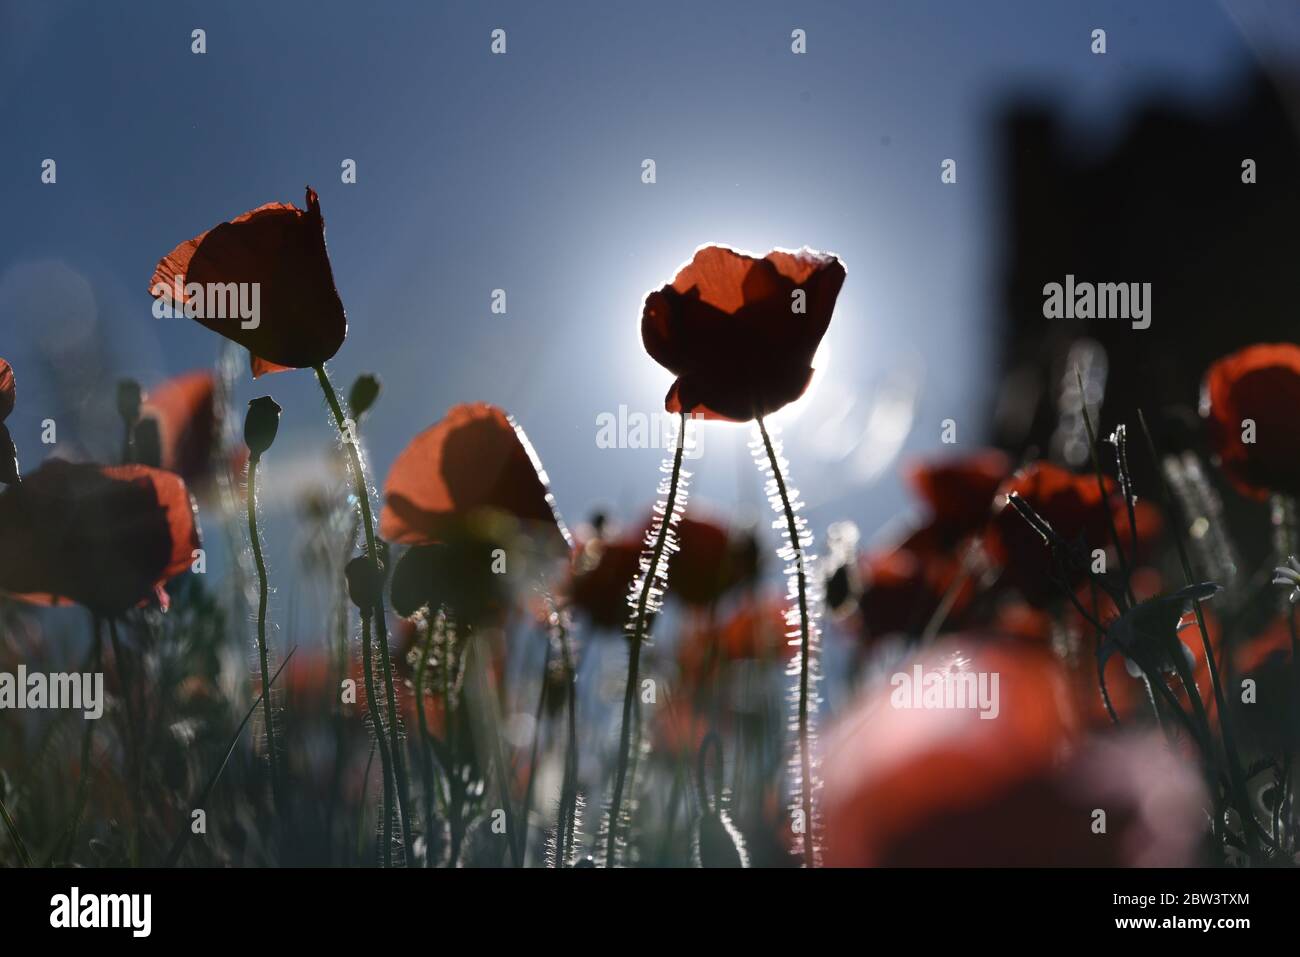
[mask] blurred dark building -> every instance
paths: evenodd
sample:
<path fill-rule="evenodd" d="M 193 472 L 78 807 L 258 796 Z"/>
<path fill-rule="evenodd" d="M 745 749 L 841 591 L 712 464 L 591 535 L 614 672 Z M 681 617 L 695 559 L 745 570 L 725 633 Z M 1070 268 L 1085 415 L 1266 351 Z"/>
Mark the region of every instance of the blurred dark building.
<path fill-rule="evenodd" d="M 1300 100 L 1300 79 L 1258 76 L 1243 84 L 1242 96 L 1218 112 L 1155 98 L 1136 111 L 1116 146 L 1104 155 L 1081 159 L 1050 107 L 1021 105 L 1004 118 L 1005 215 L 1001 230 L 1006 247 L 1003 310 L 995 327 L 1001 353 L 1001 391 L 993 417 L 994 442 L 1016 453 L 1076 461 L 1087 449 L 1079 444 L 1078 398 L 1073 366 L 1083 367 L 1090 401 L 1099 400 L 1103 431 L 1124 420 L 1134 424 L 1141 406 L 1165 450 L 1190 447 L 1201 441 L 1195 418 L 1200 379 L 1212 359 L 1256 341 L 1300 341 L 1300 151 L 1294 107 Z M 1064 281 L 1068 273 L 1080 282 L 1151 283 L 1151 326 L 1138 331 L 1123 319 L 1066 320 L 1044 318 L 1044 284 Z M 1256 161 L 1256 183 L 1242 183 L 1244 159 Z"/>

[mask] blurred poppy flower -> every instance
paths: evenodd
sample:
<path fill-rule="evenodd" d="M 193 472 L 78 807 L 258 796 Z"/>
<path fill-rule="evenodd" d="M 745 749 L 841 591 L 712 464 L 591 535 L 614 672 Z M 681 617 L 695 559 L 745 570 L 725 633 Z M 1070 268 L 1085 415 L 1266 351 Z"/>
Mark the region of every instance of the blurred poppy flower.
<path fill-rule="evenodd" d="M 760 565 L 756 542 L 749 533 L 737 533 L 718 522 L 683 515 L 675 527 L 678 547 L 668 560 L 668 579 L 672 586 L 669 596 L 692 608 L 708 608 L 734 589 L 757 580 Z M 613 538 L 596 537 L 580 546 L 571 574 L 568 589 L 570 601 L 598 627 L 616 629 L 626 624 L 629 612 L 628 596 L 633 582 L 640 570 L 640 561 L 651 525 L 647 520 L 636 533 Z"/>
<path fill-rule="evenodd" d="M 567 533 L 556 512 L 544 470 L 522 430 L 501 409 L 483 402 L 455 405 L 443 419 L 414 438 L 399 455 L 390 470 L 385 485 L 380 531 L 383 538 L 395 544 L 422 545 L 448 541 L 471 529 L 497 530 L 504 526 L 531 534 L 556 553 L 568 553 Z"/>
<path fill-rule="evenodd" d="M 522 430 L 501 410 L 485 403 L 456 405 L 438 423 L 416 436 L 394 462 L 385 485 L 379 533 L 389 542 L 414 546 L 402 556 L 393 572 L 393 601 L 399 613 L 408 614 L 422 606 L 455 605 L 463 622 L 503 610 L 508 601 L 507 574 L 516 574 L 535 545 L 543 558 L 569 554 L 568 533 L 556 512 L 541 465 Z"/>
<path fill-rule="evenodd" d="M 986 720 L 976 708 L 925 708 L 896 706 L 896 682 L 880 688 L 847 714 L 828 734 L 823 766 L 826 861 L 832 866 L 1185 865 L 1193 862 L 1202 827 L 1202 793 L 1197 772 L 1168 751 L 1158 737 L 1137 737 L 1080 743 L 1064 675 L 1050 654 L 1029 647 L 989 644 L 972 637 L 938 644 L 901 668 L 900 674 L 919 664 L 925 674 L 991 676 L 998 676 L 998 716 Z M 1107 807 L 1107 834 L 1094 834 L 1088 824 L 1094 807 Z"/>
<path fill-rule="evenodd" d="M 1211 444 L 1225 474 L 1236 488 L 1247 496 L 1263 499 L 1272 492 L 1300 495 L 1300 434 L 1292 411 L 1300 400 L 1300 347 L 1287 343 L 1253 345 L 1213 363 L 1203 381 L 1200 410 L 1206 420 Z"/>
<path fill-rule="evenodd" d="M 11 365 L 0 357 L 0 484 L 12 484 L 18 481 L 19 475 L 17 460 L 17 451 L 8 428 L 4 423 L 13 410 L 16 396 L 14 375 Z"/>
<path fill-rule="evenodd" d="M 1004 581 L 1018 588 L 1033 604 L 1041 604 L 1059 597 L 1059 586 L 1047 573 L 1053 566 L 1051 550 L 1034 528 L 1009 504 L 1008 497 L 1014 492 L 1047 522 L 1064 543 L 1072 549 L 1079 564 L 1088 567 L 1093 549 L 1111 547 L 1111 521 L 1127 556 L 1132 554 L 1134 541 L 1123 502 L 1116 494 L 1116 484 L 1106 477 L 1104 497 L 1094 474 L 1079 475 L 1044 461 L 1029 464 L 1001 485 L 994 502 L 995 514 L 983 539 L 987 555 L 1004 569 Z M 1143 501 L 1136 502 L 1137 553 L 1142 557 L 1163 527 L 1157 509 Z"/>
<path fill-rule="evenodd" d="M 98 614 L 113 615 L 156 598 L 164 609 L 169 602 L 162 584 L 189 568 L 200 542 L 193 505 L 184 481 L 173 473 L 138 465 L 111 467 L 54 460 L 45 463 L 22 482 L 0 493 L 0 588 L 23 599 L 45 604 L 80 603 Z"/>
<path fill-rule="evenodd" d="M 641 554 L 645 547 L 643 533 L 615 538 L 598 537 L 580 546 L 567 587 L 568 599 L 572 606 L 584 614 L 595 627 L 610 630 L 620 629 L 626 624 L 629 613 L 628 597 L 631 584 L 639 571 Z"/>
<path fill-rule="evenodd" d="M 325 243 L 324 224 L 317 193 L 308 186 L 305 211 L 284 203 L 264 204 L 179 245 L 159 262 L 151 279 L 150 294 L 160 302 L 154 313 L 166 315 L 166 308 L 194 319 L 204 326 L 249 349 L 254 376 L 286 369 L 316 367 L 334 356 L 346 338 L 347 324 L 343 305 L 336 290 Z M 243 316 L 238 308 L 230 308 L 231 302 L 250 307 L 251 317 Z M 224 315 L 212 315 L 218 298 Z"/>
<path fill-rule="evenodd" d="M 0 423 L 4 422 L 13 411 L 16 397 L 15 380 L 12 368 L 6 360 L 0 357 Z"/>
<path fill-rule="evenodd" d="M 831 320 L 836 299 L 845 278 L 845 268 L 837 257 L 805 248 L 797 251 L 775 250 L 759 259 L 724 246 L 711 245 L 698 248 L 691 262 L 682 267 L 672 282 L 646 296 L 641 325 L 643 345 L 652 358 L 677 376 L 664 401 L 667 411 L 700 414 L 707 418 L 743 421 L 770 414 L 801 396 L 812 378 L 812 361 Z"/>
<path fill-rule="evenodd" d="M 211 372 L 200 370 L 182 374 L 167 380 L 149 391 L 141 409 L 141 419 L 136 428 L 136 450 L 140 462 L 178 473 L 192 487 L 203 484 L 210 476 L 213 451 L 219 425 L 215 397 L 215 378 Z"/>
<path fill-rule="evenodd" d="M 718 668 L 734 662 L 746 661 L 788 660 L 797 654 L 799 646 L 790 644 L 788 636 L 792 630 L 797 634 L 798 625 L 790 626 L 787 621 L 788 602 L 782 598 L 764 597 L 743 603 L 720 624 L 700 624 L 684 632 L 678 652 L 678 662 L 684 684 L 697 688 L 706 684 Z"/>
<path fill-rule="evenodd" d="M 929 508 L 933 527 L 944 541 L 955 542 L 982 529 L 989 519 L 993 502 L 998 489 L 1011 473 L 1011 460 L 999 450 L 986 449 L 958 457 L 915 463 L 905 470 L 906 481 Z"/>
<path fill-rule="evenodd" d="M 963 575 L 961 555 L 944 544 L 939 532 L 930 524 L 915 530 L 894 547 L 876 550 L 864 554 L 858 565 L 862 588 L 858 604 L 860 622 L 867 640 L 894 633 L 919 635 L 948 592 Z M 958 586 L 945 620 L 949 626 L 959 626 L 977 591 L 977 576 L 972 573 Z"/>

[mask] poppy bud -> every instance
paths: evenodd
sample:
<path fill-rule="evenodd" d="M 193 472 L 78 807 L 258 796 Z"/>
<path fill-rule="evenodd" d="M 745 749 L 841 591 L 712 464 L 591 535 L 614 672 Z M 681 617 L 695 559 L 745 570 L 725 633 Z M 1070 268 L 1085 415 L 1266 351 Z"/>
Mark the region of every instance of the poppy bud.
<path fill-rule="evenodd" d="M 142 401 L 142 393 L 140 385 L 133 380 L 120 380 L 117 389 L 117 407 L 121 417 L 128 427 L 133 427 L 139 420 Z"/>
<path fill-rule="evenodd" d="M 373 406 L 381 391 L 381 384 L 377 377 L 369 373 L 363 373 L 357 377 L 350 390 L 348 401 L 352 417 L 358 419 Z"/>
<path fill-rule="evenodd" d="M 359 555 L 351 560 L 344 569 L 349 595 L 352 601 L 359 609 L 366 610 L 375 608 L 381 603 L 383 582 L 382 565 L 380 573 L 376 575 L 376 569 L 367 555 Z"/>
<path fill-rule="evenodd" d="M 244 427 L 244 440 L 254 458 L 258 457 L 270 448 L 277 434 L 281 408 L 270 396 L 263 396 L 250 401 Z"/>

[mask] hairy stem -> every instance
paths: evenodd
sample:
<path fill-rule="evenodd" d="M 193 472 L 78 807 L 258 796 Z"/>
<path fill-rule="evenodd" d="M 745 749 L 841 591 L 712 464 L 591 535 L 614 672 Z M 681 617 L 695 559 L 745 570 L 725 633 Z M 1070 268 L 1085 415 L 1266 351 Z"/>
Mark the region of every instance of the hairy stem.
<path fill-rule="evenodd" d="M 388 749 L 383 720 L 379 709 L 372 661 L 371 616 L 369 610 L 361 609 L 363 670 L 367 696 L 367 705 L 381 759 L 381 771 L 383 775 L 383 844 L 382 851 L 384 867 L 392 867 L 392 833 L 393 805 L 391 756 Z"/>
<path fill-rule="evenodd" d="M 638 680 L 641 648 L 647 627 L 650 596 L 660 564 L 675 510 L 685 448 L 686 418 L 684 413 L 680 416 L 678 434 L 666 504 L 648 567 L 645 571 L 631 629 L 627 680 L 622 712 L 618 762 L 610 806 L 606 853 L 606 867 L 615 867 L 617 842 L 624 787 L 628 771 L 632 726 L 632 716 Z"/>
<path fill-rule="evenodd" d="M 800 671 L 798 701 L 798 732 L 801 780 L 800 793 L 804 821 L 803 854 L 805 866 L 814 867 L 816 862 L 815 843 L 813 838 L 812 775 L 809 735 L 809 695 L 811 644 L 811 632 L 803 551 L 800 533 L 781 466 L 762 417 L 758 416 L 756 420 L 773 473 L 782 504 L 793 554 L 797 578 L 797 592 L 800 621 Z"/>
<path fill-rule="evenodd" d="M 262 702 L 266 731 L 273 799 L 278 814 L 284 815 L 282 800 L 270 689 L 270 674 L 266 632 L 266 623 L 268 600 L 268 577 L 262 552 L 256 518 L 256 473 L 260 455 L 252 455 L 248 461 L 247 492 L 246 496 L 248 528 L 258 579 L 257 643 L 262 685 Z"/>
<path fill-rule="evenodd" d="M 389 743 L 392 753 L 392 768 L 397 785 L 397 797 L 403 835 L 404 849 L 408 855 L 412 846 L 409 810 L 409 791 L 404 758 L 397 726 L 398 712 L 382 590 L 373 614 L 380 653 L 389 715 Z M 344 417 L 337 395 L 322 364 L 314 368 L 344 446 L 348 452 L 354 485 L 365 533 L 368 558 L 372 565 L 376 581 L 383 580 L 367 483 L 363 464 L 354 439 L 353 429 Z"/>

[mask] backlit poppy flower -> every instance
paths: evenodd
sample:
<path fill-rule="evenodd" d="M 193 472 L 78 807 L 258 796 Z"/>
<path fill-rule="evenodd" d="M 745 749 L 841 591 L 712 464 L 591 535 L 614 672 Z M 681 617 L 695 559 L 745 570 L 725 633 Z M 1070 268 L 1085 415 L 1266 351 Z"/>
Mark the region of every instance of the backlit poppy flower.
<path fill-rule="evenodd" d="M 385 487 L 379 534 L 389 542 L 414 546 L 402 556 L 393 572 L 393 600 L 400 613 L 408 614 L 422 606 L 454 605 L 460 621 L 476 620 L 504 609 L 507 602 L 505 575 L 519 572 L 520 558 L 534 545 L 545 558 L 569 554 L 568 533 L 556 512 L 539 460 L 521 429 L 501 410 L 484 402 L 454 406 L 444 418 L 411 441 L 392 466 Z M 507 545 L 514 557 L 501 563 Z"/>
<path fill-rule="evenodd" d="M 137 452 L 140 462 L 176 472 L 192 486 L 202 484 L 209 476 L 218 423 L 215 395 L 215 378 L 211 372 L 201 370 L 181 374 L 149 390 L 142 407 L 140 423 L 136 427 Z M 146 434 L 150 437 L 148 441 L 141 440 Z M 149 448 L 156 439 L 156 446 Z"/>
<path fill-rule="evenodd" d="M 758 259 L 724 246 L 700 246 L 691 262 L 682 267 L 671 283 L 646 296 L 641 324 L 642 342 L 651 357 L 677 376 L 664 401 L 667 410 L 738 422 L 769 414 L 801 396 L 811 380 L 813 358 L 830 322 L 836 299 L 845 278 L 845 268 L 837 257 L 805 248 L 797 251 L 775 250 Z"/>
<path fill-rule="evenodd" d="M 977 591 L 976 568 L 963 572 L 961 554 L 945 544 L 941 535 L 931 524 L 915 530 L 896 546 L 872 551 L 862 555 L 858 569 L 863 588 L 858 601 L 859 618 L 867 641 L 892 633 L 919 635 L 950 589 L 957 588 L 944 622 L 950 626 L 958 626 Z M 956 584 L 964 575 L 964 583 Z"/>
<path fill-rule="evenodd" d="M 1087 742 L 1079 741 L 1065 678 L 1052 656 L 1033 648 L 980 643 L 977 638 L 943 643 L 899 667 L 899 673 L 853 709 L 828 733 L 823 765 L 826 863 L 834 866 L 1189 865 L 1194 859 L 1202 828 L 1202 792 L 1196 770 L 1169 751 L 1158 735 Z M 911 692 L 918 665 L 924 682 L 955 683 L 963 674 L 990 684 L 997 675 L 996 711 L 976 706 L 927 706 Z M 1107 832 L 1099 836 L 1088 825 L 1093 808 L 1107 808 Z"/>
<path fill-rule="evenodd" d="M 929 507 L 932 524 L 945 541 L 954 542 L 982 529 L 990 517 L 991 507 L 998 489 L 1011 472 L 1010 459 L 1001 451 L 986 449 L 960 457 L 926 461 L 914 464 L 905 471 L 905 477 L 915 492 Z"/>
<path fill-rule="evenodd" d="M 193 505 L 184 481 L 173 473 L 138 465 L 111 467 L 51 460 L 0 495 L 0 590 L 43 604 L 79 603 L 100 614 L 113 615 L 156 598 L 165 609 L 168 602 L 163 583 L 188 569 L 200 542 Z"/>
<path fill-rule="evenodd" d="M 343 305 L 337 293 L 326 248 L 323 219 L 317 194 L 309 186 L 306 191 L 306 211 L 285 203 L 269 203 L 241 215 L 177 246 L 158 263 L 150 283 L 150 293 L 157 301 L 154 315 L 182 314 L 250 350 L 254 376 L 286 369 L 316 367 L 334 356 L 346 338 L 347 324 Z"/>
<path fill-rule="evenodd" d="M 544 470 L 522 430 L 501 409 L 483 402 L 455 405 L 443 419 L 414 438 L 396 459 L 385 483 L 380 535 L 394 544 L 421 545 L 445 542 L 463 535 L 467 528 L 498 528 L 504 522 L 536 537 L 551 549 L 568 553 L 567 533 L 555 510 Z"/>
<path fill-rule="evenodd" d="M 1199 409 L 1206 420 L 1211 443 L 1225 474 L 1237 489 L 1247 496 L 1264 499 L 1272 492 L 1300 495 L 1300 432 L 1292 412 L 1300 398 L 1300 346 L 1287 343 L 1253 345 L 1213 363 L 1205 375 Z"/>

